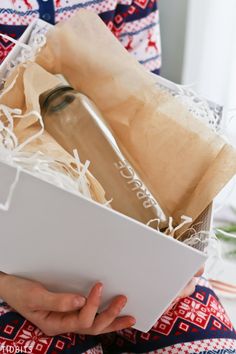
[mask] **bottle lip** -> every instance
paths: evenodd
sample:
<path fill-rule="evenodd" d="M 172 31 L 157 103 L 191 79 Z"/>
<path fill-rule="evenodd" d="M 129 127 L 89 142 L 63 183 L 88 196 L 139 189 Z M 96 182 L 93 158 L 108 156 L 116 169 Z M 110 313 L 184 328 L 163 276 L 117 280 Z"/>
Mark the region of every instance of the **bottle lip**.
<path fill-rule="evenodd" d="M 56 87 L 45 92 L 40 95 L 39 101 L 41 109 L 42 111 L 46 106 L 50 100 L 50 98 L 58 92 L 61 91 L 67 91 L 72 90 L 74 89 L 70 86 L 66 85 L 60 85 Z"/>

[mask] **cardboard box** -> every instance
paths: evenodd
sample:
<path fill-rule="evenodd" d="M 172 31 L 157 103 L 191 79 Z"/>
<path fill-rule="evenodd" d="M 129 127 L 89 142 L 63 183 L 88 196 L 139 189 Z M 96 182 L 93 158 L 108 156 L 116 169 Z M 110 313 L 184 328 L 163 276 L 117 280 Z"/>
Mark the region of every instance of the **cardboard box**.
<path fill-rule="evenodd" d="M 125 294 L 128 298 L 127 306 L 122 313 L 135 316 L 137 321 L 135 328 L 144 332 L 150 329 L 196 272 L 203 264 L 207 258 L 204 252 L 192 248 L 117 212 L 99 204 L 55 186 L 16 166 L 11 166 L 2 161 L 0 165 L 0 230 L 1 234 L 0 267 L 2 271 L 40 281 L 50 289 L 56 291 L 77 291 L 85 295 L 95 281 L 102 281 L 104 285 L 104 292 L 102 302 L 103 308 L 112 297 L 118 294 Z M 18 44 L 0 68 L 0 80 L 7 76 L 9 62 L 14 61 L 19 56 L 20 48 Z M 40 20 L 31 25 L 22 37 L 21 42 L 28 42 L 31 33 L 45 26 L 44 22 Z M 200 216 L 202 222 L 201 229 L 209 231 L 211 224 L 211 206 L 207 211 Z M 168 86 L 168 82 L 160 78 L 158 82 Z M 170 82 L 169 89 L 173 88 Z"/>

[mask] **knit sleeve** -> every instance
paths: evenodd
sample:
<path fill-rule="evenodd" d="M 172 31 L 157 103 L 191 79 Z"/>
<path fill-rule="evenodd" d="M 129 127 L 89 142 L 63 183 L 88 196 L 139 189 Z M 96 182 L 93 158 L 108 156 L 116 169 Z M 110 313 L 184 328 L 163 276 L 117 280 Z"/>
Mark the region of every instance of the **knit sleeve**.
<path fill-rule="evenodd" d="M 113 32 L 128 51 L 136 57 L 138 61 L 146 67 L 150 71 L 158 73 L 161 66 L 161 51 L 160 34 L 159 17 L 158 2 L 155 0 L 120 0 L 117 6 L 113 21 L 111 25 Z"/>

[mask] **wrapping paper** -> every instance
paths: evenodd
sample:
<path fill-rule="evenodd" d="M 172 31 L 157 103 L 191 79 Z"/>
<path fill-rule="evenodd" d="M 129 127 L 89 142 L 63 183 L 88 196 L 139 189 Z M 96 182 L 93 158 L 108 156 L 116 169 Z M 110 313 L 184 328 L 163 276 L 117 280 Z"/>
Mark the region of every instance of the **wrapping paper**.
<path fill-rule="evenodd" d="M 12 113 L 11 118 L 13 121 L 13 131 L 18 140 L 16 146 L 10 146 L 12 156 L 12 160 L 22 162 L 21 156 L 24 158 L 24 164 L 26 164 L 25 158 L 28 157 L 28 165 L 31 158 L 32 160 L 32 168 L 38 167 L 32 159 L 34 153 L 40 153 L 39 158 L 43 157 L 45 164 L 48 158 L 49 170 L 51 165 L 53 170 L 66 175 L 75 180 L 79 178 L 84 165 L 80 164 L 79 167 L 80 171 L 77 170 L 78 164 L 75 159 L 60 146 L 43 128 L 43 123 L 40 112 L 39 97 L 41 93 L 53 88 L 61 83 L 60 79 L 46 71 L 37 64 L 32 62 L 28 62 L 17 67 L 8 78 L 1 96 L 0 97 L 0 107 L 8 107 L 5 109 L 20 110 L 20 113 Z M 105 192 L 99 182 L 93 176 L 88 170 L 85 173 L 83 182 L 87 185 L 89 197 L 102 204 L 106 203 Z M 8 123 L 2 111 L 0 119 L 6 126 Z"/>
<path fill-rule="evenodd" d="M 174 222 L 178 224 L 182 215 L 186 215 L 195 220 L 236 172 L 236 150 L 222 138 L 188 112 L 187 108 L 174 97 L 155 86 L 155 80 L 133 57 L 129 55 L 101 21 L 98 16 L 91 12 L 82 9 L 68 21 L 57 25 L 48 32 L 46 45 L 37 56 L 37 62 L 50 72 L 63 74 L 73 87 L 90 97 L 95 103 L 112 129 L 119 146 L 157 200 L 166 215 L 174 217 Z"/>

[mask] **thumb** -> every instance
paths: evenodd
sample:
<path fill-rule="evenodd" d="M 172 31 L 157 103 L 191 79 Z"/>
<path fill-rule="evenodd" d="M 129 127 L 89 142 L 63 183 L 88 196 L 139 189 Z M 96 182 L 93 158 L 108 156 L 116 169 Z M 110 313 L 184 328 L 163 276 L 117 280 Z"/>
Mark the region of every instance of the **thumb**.
<path fill-rule="evenodd" d="M 179 297 L 183 298 L 187 297 L 191 295 L 195 292 L 195 290 L 197 283 L 198 279 L 196 278 L 192 278 L 192 279 L 186 286 L 179 295 Z"/>
<path fill-rule="evenodd" d="M 41 288 L 40 291 L 36 297 L 38 299 L 35 302 L 35 306 L 38 310 L 42 310 L 56 312 L 67 312 L 74 311 L 81 308 L 85 305 L 86 301 L 85 297 L 82 296 L 78 294 L 64 293 L 56 293 L 50 292 L 43 288 Z"/>

